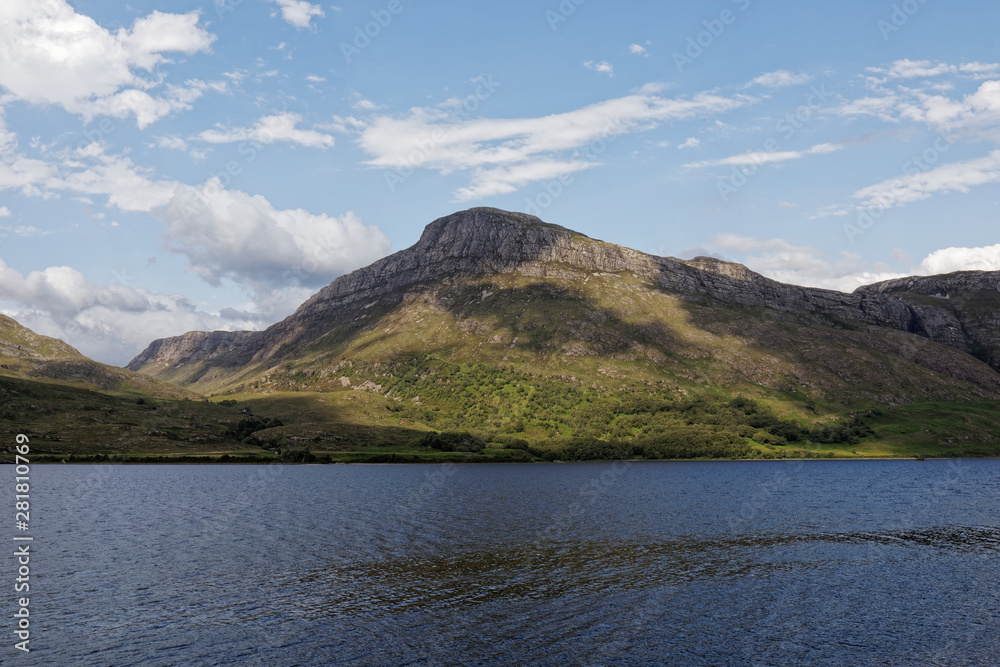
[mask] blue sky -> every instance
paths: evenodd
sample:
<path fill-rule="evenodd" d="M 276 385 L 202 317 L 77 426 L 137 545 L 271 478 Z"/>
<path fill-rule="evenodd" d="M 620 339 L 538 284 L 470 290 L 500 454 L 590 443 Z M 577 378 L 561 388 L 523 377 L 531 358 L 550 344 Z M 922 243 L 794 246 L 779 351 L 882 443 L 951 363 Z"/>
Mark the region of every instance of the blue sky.
<path fill-rule="evenodd" d="M 846 290 L 884 278 L 970 269 L 1000 270 L 996 223 L 1000 200 L 1000 59 L 994 40 L 1000 5 L 926 0 L 814 3 L 741 0 L 612 3 L 598 0 L 480 2 L 389 0 L 332 5 L 301 0 L 226 0 L 112 3 L 89 0 L 6 0 L 0 8 L 0 310 L 39 332 L 63 338 L 95 359 L 122 365 L 153 339 L 190 330 L 263 328 L 289 314 L 306 297 L 338 276 L 415 242 L 426 223 L 454 211 L 478 205 L 525 211 L 601 239 L 663 256 L 710 254 L 740 262 L 781 281 Z"/>

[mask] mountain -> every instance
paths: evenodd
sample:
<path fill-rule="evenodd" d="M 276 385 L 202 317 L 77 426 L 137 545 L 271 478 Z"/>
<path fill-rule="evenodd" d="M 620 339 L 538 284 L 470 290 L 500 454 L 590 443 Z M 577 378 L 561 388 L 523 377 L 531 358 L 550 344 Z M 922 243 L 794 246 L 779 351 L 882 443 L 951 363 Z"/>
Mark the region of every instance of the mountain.
<path fill-rule="evenodd" d="M 40 335 L 21 325 L 10 317 L 0 315 L 0 376 L 14 378 L 71 385 L 90 390 L 123 392 L 175 398 L 197 396 L 194 393 L 156 379 L 124 369 L 95 362 L 61 340 Z"/>
<path fill-rule="evenodd" d="M 590 436 L 606 441 L 614 429 L 600 429 L 587 406 L 622 408 L 625 395 L 640 395 L 674 402 L 700 396 L 722 401 L 745 395 L 805 428 L 819 428 L 824 422 L 849 420 L 851 413 L 937 402 L 952 405 L 1000 400 L 997 274 L 972 272 L 880 283 L 847 293 L 781 284 L 739 265 L 701 256 L 689 261 L 654 256 L 592 238 L 530 215 L 476 207 L 432 221 L 416 244 L 334 281 L 280 323 L 260 332 L 195 332 L 156 341 L 127 365 L 130 369 L 204 393 L 226 394 L 281 410 L 276 397 L 297 396 L 303 412 L 288 411 L 301 428 L 283 431 L 293 439 L 322 442 L 344 424 L 391 424 L 420 431 L 467 427 L 482 433 L 535 440 Z M 625 413 L 609 412 L 606 418 L 617 424 Z M 638 428 L 620 437 L 640 437 Z"/>
<path fill-rule="evenodd" d="M 878 284 L 849 293 L 779 284 L 740 265 L 703 257 L 688 261 L 658 257 L 594 239 L 528 215 L 478 207 L 445 217 L 428 225 L 417 244 L 338 279 L 305 302 L 292 316 L 262 332 L 195 332 L 154 342 L 126 367 L 203 391 L 220 391 L 299 367 L 318 372 L 344 358 L 386 361 L 399 354 L 447 350 L 453 356 L 532 364 L 559 374 L 582 358 L 637 365 L 646 373 L 677 378 L 697 372 L 709 380 L 744 383 L 789 390 L 810 385 L 810 376 L 823 385 L 895 404 L 937 396 L 942 385 L 965 396 L 997 397 L 1000 377 L 980 361 L 997 364 L 997 311 L 987 286 L 1000 280 L 996 274 L 959 274 Z M 931 388 L 886 385 L 880 394 L 853 381 L 869 374 L 876 357 L 881 367 L 905 366 L 907 375 L 939 375 Z M 956 293 L 955 300 L 932 295 Z"/>
<path fill-rule="evenodd" d="M 8 317 L 0 315 L 0 421 L 8 424 L 8 431 L 27 435 L 31 441 L 32 461 L 75 459 L 102 460 L 152 452 L 172 458 L 195 454 L 251 454 L 256 458 L 259 448 L 248 453 L 236 426 L 247 417 L 234 407 L 207 402 L 194 392 L 132 371 L 95 362 L 61 340 L 39 335 Z M 12 457 L 13 437 L 0 446 L 0 459 Z"/>

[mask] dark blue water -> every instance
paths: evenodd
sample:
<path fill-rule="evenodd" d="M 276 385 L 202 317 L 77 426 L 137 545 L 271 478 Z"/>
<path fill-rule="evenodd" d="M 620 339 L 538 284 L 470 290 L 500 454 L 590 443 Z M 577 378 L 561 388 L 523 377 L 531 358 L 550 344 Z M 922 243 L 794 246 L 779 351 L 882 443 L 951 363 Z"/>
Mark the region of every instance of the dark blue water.
<path fill-rule="evenodd" d="M 1000 461 L 861 461 L 401 466 L 33 466 L 32 663 L 58 665 L 295 664 L 402 665 L 471 664 L 678 665 L 986 665 L 1000 662 Z M 17 657 L 9 631 L 2 661 Z M 13 581 L 11 558 L 5 558 L 3 580 Z"/>

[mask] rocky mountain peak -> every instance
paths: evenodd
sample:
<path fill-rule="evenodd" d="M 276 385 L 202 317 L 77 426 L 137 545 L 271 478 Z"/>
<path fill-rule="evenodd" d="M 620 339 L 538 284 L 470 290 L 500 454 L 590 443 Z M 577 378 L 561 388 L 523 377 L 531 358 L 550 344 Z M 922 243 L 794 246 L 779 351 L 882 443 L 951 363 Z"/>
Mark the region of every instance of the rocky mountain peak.
<path fill-rule="evenodd" d="M 886 283 L 859 289 L 854 294 L 777 283 L 739 264 L 703 256 L 686 261 L 652 255 L 595 239 L 527 214 L 482 207 L 452 213 L 428 224 L 417 243 L 333 281 L 305 302 L 294 314 L 263 332 L 196 332 L 156 342 L 129 364 L 130 369 L 157 373 L 169 380 L 191 382 L 203 373 L 226 373 L 252 363 L 270 364 L 315 341 L 322 341 L 337 326 L 361 327 L 376 313 L 397 307 L 412 296 L 459 282 L 512 273 L 533 280 L 580 286 L 595 278 L 599 281 L 632 280 L 696 307 L 765 309 L 780 318 L 819 322 L 842 328 L 881 327 L 911 333 L 963 350 L 1000 370 L 1000 343 L 994 298 L 999 292 L 982 290 L 1000 280 L 1000 273 L 908 279 L 906 283 Z M 957 309 L 958 301 L 933 297 L 972 289 L 976 292 L 975 300 Z M 930 296 L 917 299 L 902 292 L 916 289 Z"/>

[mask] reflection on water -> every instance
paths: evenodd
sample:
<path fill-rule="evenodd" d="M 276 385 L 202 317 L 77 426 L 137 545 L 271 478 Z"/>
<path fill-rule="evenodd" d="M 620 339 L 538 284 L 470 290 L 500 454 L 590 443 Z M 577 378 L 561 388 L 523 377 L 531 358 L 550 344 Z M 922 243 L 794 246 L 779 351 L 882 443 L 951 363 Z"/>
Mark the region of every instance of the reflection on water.
<path fill-rule="evenodd" d="M 247 466 L 121 466 L 79 491 L 87 466 L 39 467 L 34 488 L 40 527 L 32 593 L 38 596 L 36 658 L 50 664 L 763 664 L 991 664 L 999 653 L 1000 526 L 993 513 L 1000 491 L 1000 461 L 639 464 L 614 469 L 604 464 L 474 466 L 332 466 L 255 468 Z"/>

